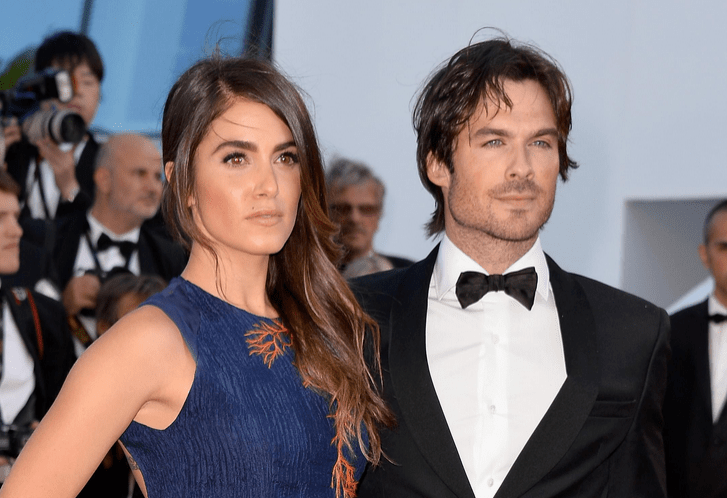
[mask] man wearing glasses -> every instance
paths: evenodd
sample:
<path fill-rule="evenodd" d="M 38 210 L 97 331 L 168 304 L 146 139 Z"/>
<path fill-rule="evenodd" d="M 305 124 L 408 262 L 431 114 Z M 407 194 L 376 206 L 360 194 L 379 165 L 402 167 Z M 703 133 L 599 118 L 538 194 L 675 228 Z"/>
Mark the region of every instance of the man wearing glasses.
<path fill-rule="evenodd" d="M 339 158 L 333 161 L 327 175 L 330 212 L 331 219 L 340 226 L 338 239 L 346 251 L 339 267 L 344 277 L 351 278 L 410 265 L 412 261 L 407 259 L 379 254 L 373 250 L 373 241 L 382 213 L 385 188 L 382 181 L 365 164 L 347 159 Z"/>

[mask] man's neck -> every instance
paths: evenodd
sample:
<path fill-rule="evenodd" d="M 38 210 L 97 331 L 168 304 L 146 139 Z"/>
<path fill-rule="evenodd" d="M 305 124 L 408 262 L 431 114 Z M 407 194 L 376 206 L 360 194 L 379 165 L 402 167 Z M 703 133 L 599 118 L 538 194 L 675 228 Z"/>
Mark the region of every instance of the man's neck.
<path fill-rule="evenodd" d="M 715 287 L 713 295 L 716 301 L 723 306 L 727 308 L 727 293 L 720 292 L 720 290 L 716 288 Z"/>
<path fill-rule="evenodd" d="M 135 219 L 129 219 L 120 216 L 115 212 L 99 204 L 94 204 L 90 212 L 93 217 L 112 233 L 116 235 L 122 235 L 131 231 L 141 226 L 141 222 Z"/>
<path fill-rule="evenodd" d="M 446 231 L 448 238 L 461 250 L 490 274 L 502 274 L 532 248 L 537 238 L 537 234 L 533 238 L 521 241 L 509 241 L 495 238 L 480 232 L 476 234 L 469 232 L 465 234 L 460 232 L 452 231 Z"/>

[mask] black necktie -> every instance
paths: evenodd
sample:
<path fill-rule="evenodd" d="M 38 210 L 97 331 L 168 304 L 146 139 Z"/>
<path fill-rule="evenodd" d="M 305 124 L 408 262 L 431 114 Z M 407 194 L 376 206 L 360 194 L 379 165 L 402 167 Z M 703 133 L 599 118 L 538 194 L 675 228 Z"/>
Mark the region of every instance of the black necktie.
<path fill-rule="evenodd" d="M 117 247 L 128 264 L 130 258 L 132 254 L 137 247 L 136 243 L 129 241 L 120 241 L 112 240 L 106 233 L 102 233 L 97 242 L 97 251 L 102 252 L 112 247 Z"/>
<path fill-rule="evenodd" d="M 727 316 L 722 314 L 714 314 L 709 316 L 709 321 L 718 324 L 720 324 L 727 320 Z"/>
<path fill-rule="evenodd" d="M 478 301 L 489 291 L 503 291 L 518 301 L 529 310 L 533 307 L 537 283 L 537 274 L 533 266 L 525 269 L 503 275 L 487 275 L 477 272 L 470 271 L 461 273 L 456 284 L 456 295 L 463 309 Z"/>

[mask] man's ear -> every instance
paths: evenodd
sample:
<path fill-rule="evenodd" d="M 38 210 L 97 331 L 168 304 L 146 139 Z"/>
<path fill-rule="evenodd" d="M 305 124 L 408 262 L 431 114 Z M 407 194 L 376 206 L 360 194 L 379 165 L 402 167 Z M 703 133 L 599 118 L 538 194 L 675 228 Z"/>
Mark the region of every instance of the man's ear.
<path fill-rule="evenodd" d="M 711 271 L 708 253 L 707 252 L 707 248 L 704 244 L 700 244 L 698 249 L 699 253 L 699 256 L 701 260 L 703 265 L 706 269 Z"/>
<path fill-rule="evenodd" d="M 111 191 L 111 172 L 108 168 L 104 167 L 99 167 L 101 168 L 96 168 L 93 174 L 94 183 L 98 191 L 107 194 Z"/>
<path fill-rule="evenodd" d="M 441 188 L 449 188 L 451 178 L 451 174 L 448 167 L 441 161 L 437 159 L 430 152 L 427 157 L 427 176 L 430 181 Z"/>

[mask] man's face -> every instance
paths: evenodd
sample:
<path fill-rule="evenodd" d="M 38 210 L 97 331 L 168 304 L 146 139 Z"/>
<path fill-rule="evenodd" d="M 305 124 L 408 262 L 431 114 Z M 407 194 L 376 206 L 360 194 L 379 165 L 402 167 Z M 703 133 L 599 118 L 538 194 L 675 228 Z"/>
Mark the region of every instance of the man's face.
<path fill-rule="evenodd" d="M 428 175 L 431 181 L 442 188 L 444 198 L 446 234 L 460 247 L 483 242 L 483 238 L 513 242 L 534 241 L 540 228 L 548 219 L 552 211 L 559 169 L 559 159 L 556 120 L 550 101 L 541 85 L 535 81 L 527 80 L 522 82 L 504 81 L 504 90 L 512 102 L 512 109 L 489 101 L 487 112 L 482 104 L 456 138 L 453 156 L 453 173 L 441 162 L 430 159 L 428 166 Z"/>
<path fill-rule="evenodd" d="M 722 211 L 715 214 L 712 220 L 708 243 L 700 245 L 699 250 L 700 257 L 704 265 L 710 272 L 714 278 L 715 282 L 715 297 L 725 306 L 727 306 L 727 211 Z"/>
<path fill-rule="evenodd" d="M 83 119 L 86 125 L 89 126 L 94 118 L 98 108 L 100 97 L 100 82 L 86 62 L 81 62 L 72 69 L 59 64 L 53 64 L 53 69 L 63 69 L 69 71 L 73 82 L 74 95 L 70 102 L 63 103 L 56 101 L 53 102 L 56 107 L 60 109 L 67 109 L 80 115 Z"/>
<path fill-rule="evenodd" d="M 14 194 L 0 190 L 0 274 L 5 275 L 15 274 L 19 268 L 19 243 L 23 232 L 18 222 L 20 211 L 18 199 Z"/>
<path fill-rule="evenodd" d="M 145 220 L 155 215 L 160 205 L 162 189 L 162 180 L 161 157 L 155 146 L 150 142 L 131 141 L 128 146 L 120 145 L 116 148 L 113 160 L 113 164 L 108 170 L 108 182 L 103 186 L 109 196 L 109 203 L 118 215 L 124 217 L 134 225 L 140 225 Z"/>
<path fill-rule="evenodd" d="M 372 250 L 374 236 L 377 230 L 381 214 L 381 201 L 377 187 L 373 180 L 363 184 L 348 186 L 331 193 L 329 201 L 332 220 L 340 226 L 340 242 L 345 248 L 347 252 L 347 259 L 355 259 L 365 255 Z"/>

